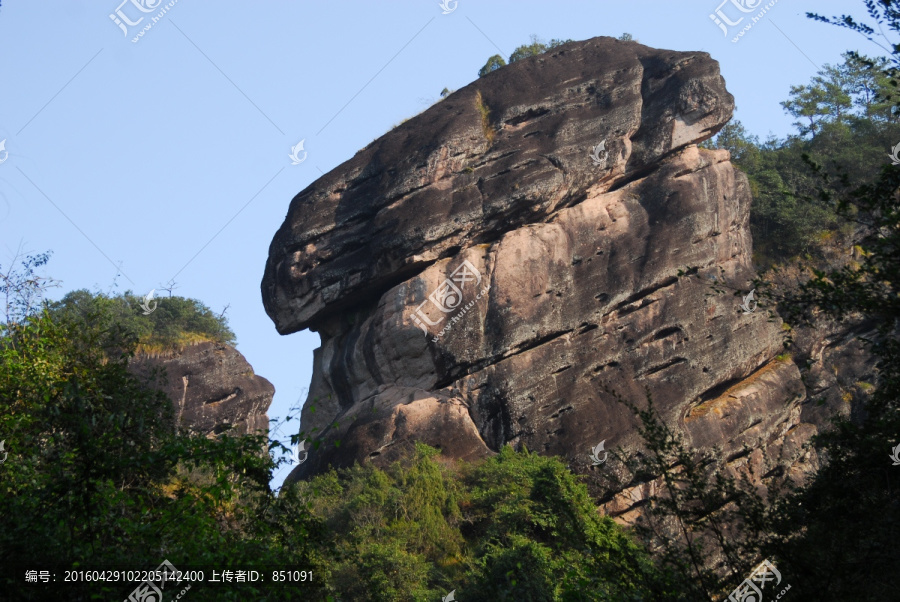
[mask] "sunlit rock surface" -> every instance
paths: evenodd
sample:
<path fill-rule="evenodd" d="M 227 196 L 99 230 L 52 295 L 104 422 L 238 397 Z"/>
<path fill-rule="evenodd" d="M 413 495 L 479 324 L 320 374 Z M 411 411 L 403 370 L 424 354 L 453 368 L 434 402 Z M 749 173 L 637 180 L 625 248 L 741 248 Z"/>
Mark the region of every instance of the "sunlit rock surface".
<path fill-rule="evenodd" d="M 375 141 L 296 196 L 272 242 L 262 284 L 264 306 L 281 334 L 309 328 L 321 334 L 310 393 L 302 414 L 302 430 L 321 443 L 289 477 L 295 479 L 367 459 L 386 464 L 416 440 L 440 447 L 447 456 L 472 459 L 492 454 L 507 444 L 564 457 L 574 470 L 594 476 L 588 451 L 600 441 L 627 454 L 639 445 L 632 413 L 603 390 L 604 383 L 634 401 L 643 401 L 648 390 L 666 420 L 680 428 L 695 446 L 720 445 L 729 453 L 742 448 L 775 449 L 804 472 L 815 465 L 801 445 L 816 429 L 802 422 L 800 407 L 807 397 L 797 368 L 783 350 L 780 321 L 765 311 L 743 312 L 740 298 L 711 290 L 712 277 L 745 287 L 753 275 L 748 221 L 751 198 L 746 178 L 731 165 L 728 153 L 697 148 L 730 120 L 735 105 L 716 64 L 706 53 L 658 50 L 608 37 L 565 45 L 495 71 L 460 90 Z M 626 514 L 631 505 L 623 502 L 611 512 Z M 734 462 L 751 462 L 745 453 Z"/>
<path fill-rule="evenodd" d="M 253 370 L 242 354 L 229 345 L 212 342 L 204 342 L 160 354 L 136 356 L 130 363 L 130 369 L 138 375 L 149 376 L 155 371 L 164 370 L 165 378 L 156 385 L 172 400 L 178 424 L 195 432 L 210 436 L 226 432 L 235 435 L 256 434 L 269 428 L 267 412 L 274 395 L 274 387 L 268 380 L 254 374 Z"/>

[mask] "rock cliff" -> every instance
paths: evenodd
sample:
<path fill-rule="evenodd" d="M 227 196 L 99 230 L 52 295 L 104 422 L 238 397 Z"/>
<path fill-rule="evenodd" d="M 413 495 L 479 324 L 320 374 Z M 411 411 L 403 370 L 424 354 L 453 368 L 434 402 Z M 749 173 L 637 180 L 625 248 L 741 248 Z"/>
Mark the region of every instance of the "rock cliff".
<path fill-rule="evenodd" d="M 165 369 L 165 379 L 157 385 L 174 403 L 178 424 L 196 432 L 209 436 L 227 432 L 234 435 L 253 434 L 268 428 L 267 410 L 274 396 L 274 387 L 269 381 L 255 374 L 243 355 L 229 345 L 212 342 L 204 342 L 187 346 L 180 350 L 151 355 L 137 355 L 129 364 L 129 370 L 144 377 L 161 368 Z"/>
<path fill-rule="evenodd" d="M 751 198 L 745 177 L 731 166 L 728 153 L 697 148 L 730 120 L 734 105 L 715 62 L 705 53 L 658 50 L 606 37 L 571 43 L 504 67 L 470 84 L 375 141 L 297 195 L 272 242 L 261 287 L 266 310 L 282 335 L 308 328 L 321 333 L 309 398 L 302 412 L 302 429 L 323 443 L 289 478 L 295 479 L 367 459 L 387 463 L 413 441 L 423 441 L 456 458 L 486 457 L 507 444 L 565 457 L 573 469 L 591 475 L 588 451 L 599 442 L 628 451 L 638 445 L 633 415 L 601 389 L 604 383 L 637 402 L 649 391 L 666 420 L 682 429 L 693 444 L 770 450 L 806 471 L 811 461 L 801 445 L 816 428 L 800 420 L 805 391 L 796 365 L 783 353 L 780 323 L 761 310 L 745 314 L 735 296 L 713 293 L 708 280 L 716 276 L 743 287 L 753 276 L 748 218 Z"/>

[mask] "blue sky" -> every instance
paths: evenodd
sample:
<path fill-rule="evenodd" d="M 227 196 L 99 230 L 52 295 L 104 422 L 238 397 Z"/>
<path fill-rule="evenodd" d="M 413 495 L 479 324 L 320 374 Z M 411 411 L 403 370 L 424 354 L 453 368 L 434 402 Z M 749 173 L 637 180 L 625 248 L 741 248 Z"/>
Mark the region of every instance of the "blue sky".
<path fill-rule="evenodd" d="M 806 83 L 819 66 L 837 62 L 848 48 L 875 55 L 878 49 L 856 34 L 806 19 L 806 11 L 865 16 L 862 1 L 780 0 L 736 43 L 730 40 L 755 12 L 724 34 L 709 16 L 718 9 L 733 22 L 743 15 L 731 1 L 714 0 L 553 2 L 448 0 L 449 15 L 433 0 L 377 2 L 258 2 L 178 0 L 134 43 L 135 35 L 170 3 L 157 0 L 3 0 L 0 10 L 0 137 L 9 155 L 0 154 L 0 265 L 6 266 L 16 251 L 54 251 L 46 272 L 63 283 L 51 297 L 76 289 L 145 293 L 175 278 L 178 294 L 199 299 L 218 313 L 225 307 L 240 350 L 258 372 L 277 387 L 270 417 L 284 417 L 308 384 L 318 335 L 306 331 L 281 338 L 262 308 L 259 286 L 269 244 L 295 194 L 395 125 L 431 106 L 443 88 L 457 89 L 472 81 L 489 55 L 509 53 L 535 33 L 544 40 L 630 34 L 642 43 L 657 48 L 706 51 L 718 60 L 744 126 L 761 137 L 790 133 L 792 120 L 780 107 L 792 84 Z M 291 165 L 290 149 L 302 139 L 307 156 L 300 165 Z M 121 29 L 110 16 L 118 11 L 136 25 Z M 272 482 L 278 486 L 290 468 L 284 468 Z M 760 0 L 732 0 L 753 6 Z"/>

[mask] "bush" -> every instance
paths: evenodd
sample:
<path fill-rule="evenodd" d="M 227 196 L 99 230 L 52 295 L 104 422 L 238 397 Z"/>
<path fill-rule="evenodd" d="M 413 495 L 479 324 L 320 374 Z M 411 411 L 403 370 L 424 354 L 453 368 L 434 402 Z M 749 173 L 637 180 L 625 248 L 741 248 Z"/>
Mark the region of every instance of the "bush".
<path fill-rule="evenodd" d="M 553 39 L 549 42 L 545 44 L 539 39 L 537 35 L 532 35 L 530 44 L 521 45 L 514 50 L 509 59 L 510 64 L 527 57 L 539 55 L 547 51 L 572 41 L 571 39 L 562 40 L 558 39 Z M 503 57 L 498 54 L 490 57 L 482 68 L 478 72 L 479 77 L 482 77 L 493 71 L 507 64 Z"/>
<path fill-rule="evenodd" d="M 234 344 L 235 337 L 223 315 L 216 315 L 205 305 L 199 301 L 178 296 L 164 297 L 150 302 L 150 307 L 156 307 L 148 316 L 140 309 L 144 299 L 129 292 L 116 296 L 110 296 L 85 290 L 77 290 L 67 294 L 59 301 L 47 305 L 51 315 L 59 319 L 80 321 L 100 319 L 104 322 L 97 327 L 118 329 L 123 339 L 133 340 L 139 345 L 138 350 L 158 350 L 205 340 Z"/>

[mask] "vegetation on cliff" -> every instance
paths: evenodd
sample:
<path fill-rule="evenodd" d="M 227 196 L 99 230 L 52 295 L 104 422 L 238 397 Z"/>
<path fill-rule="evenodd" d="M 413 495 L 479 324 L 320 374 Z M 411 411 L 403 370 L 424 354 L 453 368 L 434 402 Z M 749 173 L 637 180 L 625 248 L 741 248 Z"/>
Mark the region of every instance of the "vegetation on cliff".
<path fill-rule="evenodd" d="M 631 464 L 635 475 L 662 475 L 664 484 L 646 507 L 645 541 L 663 551 L 656 557 L 692 582 L 698 599 L 715 600 L 736 583 L 731 575 L 746 573 L 746 563 L 769 558 L 791 586 L 790 600 L 896 600 L 900 582 L 890 551 L 900 535 L 897 463 L 889 452 L 900 449 L 900 290 L 900 172 L 884 158 L 900 137 L 898 92 L 900 45 L 890 44 L 891 59 L 872 59 L 849 52 L 840 68 L 825 67 L 809 86 L 795 86 L 785 108 L 797 117 L 798 136 L 760 146 L 738 123 L 722 131 L 717 142 L 729 148 L 754 185 L 755 242 L 762 240 L 771 259 L 785 260 L 797 254 L 807 261 L 802 280 L 788 285 L 767 273 L 755 282 L 789 324 L 814 328 L 824 320 L 876 324 L 877 335 L 864 340 L 876 363 L 877 382 L 870 396 L 850 414 L 834 416 L 831 427 L 812 440 L 822 465 L 809 482 L 793 482 L 778 464 L 762 478 L 769 488 L 762 492 L 726 468 L 722 458 L 703 450 L 692 450 L 649 408 L 639 411 L 650 454 Z M 808 15 L 817 20 L 851 29 L 873 40 L 879 31 L 900 29 L 900 8 L 895 1 L 866 2 L 871 25 L 847 16 L 832 18 Z M 665 538 L 652 526 L 666 523 L 679 526 L 675 537 Z"/>
<path fill-rule="evenodd" d="M 267 484 L 277 463 L 257 450 L 268 442 L 261 436 L 205 438 L 175 429 L 172 401 L 126 369 L 139 341 L 150 332 L 119 299 L 77 291 L 58 303 L 39 304 L 44 283 L 33 277 L 33 263 L 6 271 L 3 291 L 14 291 L 14 303 L 0 327 L 0 425 L 10 457 L 0 472 L 0 553 L 6 559 L 1 586 L 18 599 L 126 595 L 130 589 L 118 581 L 61 581 L 38 590 L 21 581 L 25 570 L 50 567 L 61 576 L 68 570 L 153 569 L 166 559 L 179 569 L 229 567 L 269 571 L 293 567 L 313 572 L 306 585 L 288 584 L 305 596 L 338 600 L 426 600 L 455 589 L 469 599 L 580 600 L 642 598 L 671 589 L 648 555 L 619 526 L 597 514 L 585 488 L 557 459 L 507 449 L 486 464 L 450 467 L 438 461 L 438 451 L 420 445 L 409 458 L 385 471 L 368 466 L 332 472 L 274 494 Z M 263 585 L 233 589 L 194 585 L 190 596 L 197 599 L 284 599 L 284 590 L 273 590 Z M 184 325 L 198 323 L 182 312 Z"/>
<path fill-rule="evenodd" d="M 732 162 L 748 176 L 752 195 L 751 224 L 756 258 L 764 266 L 787 262 L 799 257 L 827 257 L 835 247 L 844 246 L 856 230 L 853 223 L 841 218 L 835 204 L 820 196 L 820 190 L 835 195 L 838 172 L 851 174 L 851 182 L 857 185 L 873 180 L 886 160 L 888 152 L 900 138 L 900 122 L 889 99 L 894 90 L 890 76 L 886 74 L 887 59 L 874 59 L 848 52 L 843 55 L 845 62 L 836 66 L 827 65 L 806 85 L 792 87 L 789 97 L 781 106 L 796 119 L 796 133 L 782 140 L 771 138 L 762 142 L 737 120 L 726 125 L 714 139 L 701 145 L 710 148 L 725 148 L 731 152 Z M 832 180 L 824 187 L 821 176 L 806 159 L 819 163 Z"/>
<path fill-rule="evenodd" d="M 174 563 L 237 565 L 252 561 L 283 562 L 305 560 L 302 535 L 289 545 L 280 543 L 285 528 L 302 534 L 304 515 L 289 517 L 277 526 L 266 521 L 260 501 L 269 499 L 270 457 L 258 454 L 265 437 L 207 439 L 176 431 L 171 400 L 128 372 L 127 363 L 138 341 L 118 303 L 102 297 L 95 305 L 81 304 L 78 312 L 34 307 L 27 313 L 8 312 L 10 320 L 0 325 L 0 426 L 7 455 L 0 471 L 0 554 L 5 560 L 1 589 L 13 599 L 80 598 L 88 592 L 105 597 L 127 595 L 122 582 L 65 582 L 63 570 L 94 568 L 151 569 L 167 558 Z M 25 570 L 53 567 L 57 581 L 39 591 L 23 580 Z M 21 281 L 14 271 L 7 271 L 5 286 Z"/>
<path fill-rule="evenodd" d="M 538 36 L 533 34 L 531 37 L 531 43 L 521 45 L 514 49 L 510 56 L 509 64 L 531 56 L 536 56 L 562 45 L 573 40 L 569 39 L 562 40 L 558 39 L 552 39 L 548 42 L 543 42 Z M 482 68 L 478 72 L 478 76 L 482 77 L 508 64 L 502 55 L 496 54 L 490 57 Z M 630 41 L 633 39 L 630 33 L 624 33 L 618 39 L 625 41 Z"/>
<path fill-rule="evenodd" d="M 662 486 L 646 505 L 648 520 L 632 532 L 599 515 L 583 484 L 557 459 L 508 448 L 481 464 L 447 464 L 436 450 L 421 445 L 386 471 L 367 465 L 327 473 L 273 493 L 267 485 L 277 462 L 258 453 L 264 436 L 200 438 L 175 429 L 171 401 L 126 370 L 135 350 L 183 344 L 197 338 L 234 342 L 225 320 L 197 301 L 176 297 L 159 299 L 157 309 L 146 317 L 138 308 L 141 299 L 129 294 L 114 296 L 75 291 L 56 303 L 39 302 L 47 283 L 33 274 L 47 256 L 27 258 L 21 271 L 6 270 L 0 292 L 7 294 L 6 318 L 0 326 L 0 426 L 7 458 L 0 470 L 0 555 L 5 559 L 0 587 L 16 599 L 128 596 L 122 582 L 63 582 L 64 570 L 97 568 L 152 569 L 165 558 L 177 567 L 285 569 L 312 571 L 311 583 L 289 585 L 295 597 L 338 600 L 434 600 L 455 589 L 460 600 L 714 600 L 725 596 L 760 558 L 771 559 L 791 586 L 789 600 L 894 600 L 900 584 L 891 551 L 900 533 L 897 474 L 887 456 L 900 430 L 900 292 L 900 173 L 882 157 L 900 133 L 891 95 L 899 74 L 895 63 L 848 54 L 844 65 L 826 68 L 807 86 L 795 87 L 784 107 L 798 118 L 796 137 L 761 143 L 734 122 L 713 143 L 731 150 L 736 164 L 749 174 L 755 202 L 752 227 L 768 263 L 820 252 L 827 246 L 856 259 L 809 272 L 809 279 L 794 289 L 769 291 L 788 321 L 797 325 L 825 316 L 835 319 L 864 316 L 879 324 L 879 338 L 869 341 L 880 379 L 860 414 L 836 418 L 832 429 L 815 440 L 824 466 L 810 483 L 789 483 L 778 471 L 765 475 L 769 490 L 761 493 L 727 470 L 716 454 L 691 450 L 651 409 L 634 408 L 641 419 L 648 452 L 631 463 L 631 485 L 662 478 Z M 266 586 L 194 587 L 191 600 L 283 599 L 287 596 Z M 27 568 L 56 567 L 57 583 L 37 591 L 21 581 Z M 900 31 L 900 16 L 893 2 L 869 3 L 871 15 Z M 841 25 L 872 32 L 848 18 Z"/>
<path fill-rule="evenodd" d="M 146 301 L 128 291 L 118 295 L 95 293 L 83 289 L 67 293 L 60 301 L 48 304 L 47 308 L 51 315 L 74 320 L 102 319 L 105 327 L 119 329 L 124 337 L 137 343 L 137 351 L 158 351 L 201 341 L 214 341 L 234 345 L 236 337 L 229 327 L 223 313 L 217 315 L 200 301 L 179 296 L 170 296 Z M 148 313 L 142 309 L 142 302 L 152 311 Z"/>

